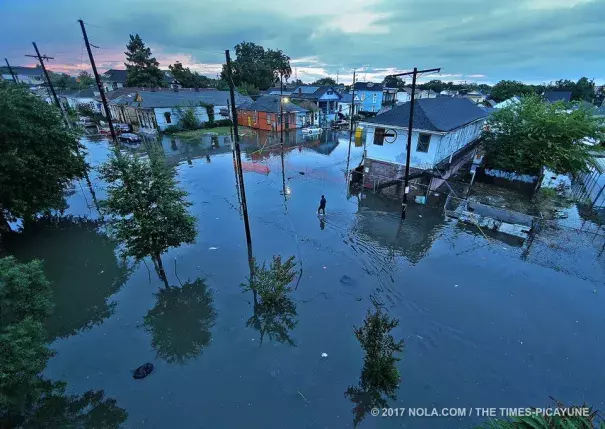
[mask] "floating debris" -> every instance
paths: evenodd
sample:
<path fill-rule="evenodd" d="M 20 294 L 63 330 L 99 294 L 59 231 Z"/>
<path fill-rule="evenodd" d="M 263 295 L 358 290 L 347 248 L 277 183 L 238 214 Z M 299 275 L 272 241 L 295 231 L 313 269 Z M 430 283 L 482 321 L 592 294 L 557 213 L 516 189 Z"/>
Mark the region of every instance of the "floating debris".
<path fill-rule="evenodd" d="M 326 353 L 322 353 L 321 356 L 323 358 L 327 358 L 328 356 L 328 354 Z"/>

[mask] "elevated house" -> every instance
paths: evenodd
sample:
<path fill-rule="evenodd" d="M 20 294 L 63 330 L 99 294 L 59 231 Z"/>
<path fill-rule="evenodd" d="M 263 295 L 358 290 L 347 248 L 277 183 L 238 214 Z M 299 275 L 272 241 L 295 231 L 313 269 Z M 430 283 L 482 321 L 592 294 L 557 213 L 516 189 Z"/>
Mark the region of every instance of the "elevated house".
<path fill-rule="evenodd" d="M 16 77 L 19 83 L 28 85 L 33 86 L 41 85 L 45 83 L 44 73 L 41 67 L 34 67 L 12 66 L 12 70 Z M 1 67 L 1 75 L 4 80 L 11 81 L 13 80 L 13 76 L 10 73 L 8 67 Z"/>
<path fill-rule="evenodd" d="M 425 178 L 430 189 L 435 189 L 443 183 L 443 179 L 450 177 L 470 157 L 481 134 L 487 113 L 466 98 L 436 97 L 415 100 L 410 158 L 410 170 L 412 178 Z M 403 178 L 406 161 L 408 127 L 411 101 L 360 123 L 366 130 L 364 165 L 364 186 L 376 188 L 377 184 L 395 181 Z"/>
<path fill-rule="evenodd" d="M 127 70 L 123 69 L 110 69 L 100 75 L 105 91 L 109 92 L 123 87 L 127 87 L 126 81 L 127 77 Z M 179 82 L 175 80 L 171 72 L 167 70 L 162 70 L 163 74 L 163 82 L 164 86 L 173 89 L 179 89 L 183 87 Z"/>
<path fill-rule="evenodd" d="M 298 86 L 290 95 L 291 99 L 298 102 L 302 101 L 314 103 L 320 109 L 314 113 L 314 115 L 312 123 L 322 126 L 326 126 L 336 119 L 338 104 L 343 96 L 332 86 Z"/>
<path fill-rule="evenodd" d="M 397 99 L 397 89 L 384 87 L 384 85 L 380 83 L 366 82 L 356 82 L 354 87 L 356 95 L 358 95 L 361 102 L 360 111 L 372 113 L 379 112 L 383 107 L 394 105 Z"/>
<path fill-rule="evenodd" d="M 204 89 L 187 91 L 167 89 L 163 91 L 151 90 L 141 90 L 134 92 L 120 91 L 123 93 L 116 97 L 110 97 L 109 104 L 112 118 L 120 122 L 133 125 L 143 131 L 164 130 L 169 126 L 178 124 L 186 110 L 191 108 L 199 122 L 203 124 L 213 116 L 214 120 L 229 119 L 228 103 L 229 99 L 229 91 L 221 91 L 214 89 Z M 236 92 L 236 103 L 252 102 L 251 99 Z"/>
<path fill-rule="evenodd" d="M 244 102 L 237 106 L 238 120 L 238 124 L 261 130 L 272 131 L 279 131 L 281 127 L 282 109 L 283 109 L 284 130 L 301 128 L 309 122 L 308 115 L 309 111 L 306 109 L 288 101 L 286 97 L 283 97 L 283 108 L 280 107 L 280 95 L 265 95 L 252 102 Z"/>

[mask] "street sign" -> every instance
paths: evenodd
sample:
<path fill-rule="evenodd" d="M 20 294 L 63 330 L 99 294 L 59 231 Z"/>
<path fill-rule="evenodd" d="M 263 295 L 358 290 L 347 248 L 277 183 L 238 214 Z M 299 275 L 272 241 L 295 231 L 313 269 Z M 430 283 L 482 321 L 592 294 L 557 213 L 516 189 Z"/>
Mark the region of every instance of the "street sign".
<path fill-rule="evenodd" d="M 397 137 L 397 133 L 396 131 L 392 129 L 389 129 L 385 131 L 384 136 L 384 140 L 388 143 L 393 143 L 396 141 Z"/>

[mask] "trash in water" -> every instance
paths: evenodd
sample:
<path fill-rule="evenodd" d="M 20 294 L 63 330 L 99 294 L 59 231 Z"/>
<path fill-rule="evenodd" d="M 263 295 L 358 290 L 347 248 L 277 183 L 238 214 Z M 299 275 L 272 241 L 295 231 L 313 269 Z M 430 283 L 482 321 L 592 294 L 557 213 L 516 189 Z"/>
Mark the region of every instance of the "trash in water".
<path fill-rule="evenodd" d="M 322 353 L 321 356 L 323 358 L 327 358 L 328 356 L 328 354 L 326 353 Z"/>
<path fill-rule="evenodd" d="M 219 248 L 215 247 L 209 247 L 209 250 L 216 250 Z"/>
<path fill-rule="evenodd" d="M 418 204 L 426 204 L 426 196 L 416 196 L 415 198 L 415 202 Z"/>
<path fill-rule="evenodd" d="M 133 378 L 137 379 L 141 379 L 144 378 L 150 374 L 154 369 L 154 365 L 151 363 L 146 363 L 132 371 L 133 377 Z"/>
<path fill-rule="evenodd" d="M 341 283 L 348 286 L 355 286 L 356 284 L 356 280 L 347 275 L 343 275 L 340 280 Z"/>
<path fill-rule="evenodd" d="M 299 171 L 300 176 L 301 175 L 305 175 L 305 172 Z"/>

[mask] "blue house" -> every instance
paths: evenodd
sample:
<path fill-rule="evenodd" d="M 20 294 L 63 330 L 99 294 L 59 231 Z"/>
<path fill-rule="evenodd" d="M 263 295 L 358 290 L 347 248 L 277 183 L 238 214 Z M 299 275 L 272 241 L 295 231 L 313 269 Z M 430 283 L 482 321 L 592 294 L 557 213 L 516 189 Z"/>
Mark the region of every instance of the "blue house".
<path fill-rule="evenodd" d="M 314 119 L 313 123 L 324 126 L 336 119 L 336 113 L 338 108 L 338 104 L 342 98 L 341 94 L 332 86 L 308 86 L 304 85 L 298 87 L 290 94 L 290 98 L 294 100 L 307 100 L 316 105 L 320 109 L 316 113 L 317 117 Z"/>
<path fill-rule="evenodd" d="M 356 99 L 358 95 L 361 102 L 360 111 L 367 112 L 371 112 L 378 113 L 383 107 L 387 106 L 391 107 L 396 101 L 397 89 L 384 87 L 382 83 L 364 82 L 355 82 L 355 89 Z"/>

